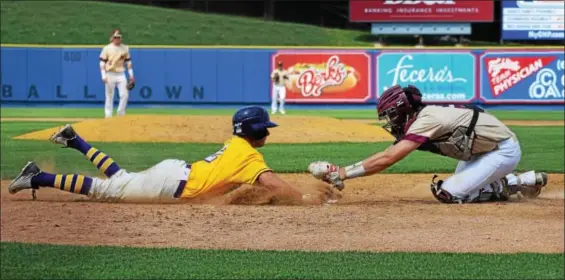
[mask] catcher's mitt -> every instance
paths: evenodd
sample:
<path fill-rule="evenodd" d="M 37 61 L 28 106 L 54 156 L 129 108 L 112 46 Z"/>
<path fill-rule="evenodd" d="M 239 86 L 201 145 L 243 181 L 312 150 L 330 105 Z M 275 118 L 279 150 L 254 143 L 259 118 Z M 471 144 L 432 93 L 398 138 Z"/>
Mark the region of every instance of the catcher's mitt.
<path fill-rule="evenodd" d="M 127 84 L 126 88 L 129 90 L 131 90 L 135 87 L 135 83 L 134 81 L 130 79 Z"/>

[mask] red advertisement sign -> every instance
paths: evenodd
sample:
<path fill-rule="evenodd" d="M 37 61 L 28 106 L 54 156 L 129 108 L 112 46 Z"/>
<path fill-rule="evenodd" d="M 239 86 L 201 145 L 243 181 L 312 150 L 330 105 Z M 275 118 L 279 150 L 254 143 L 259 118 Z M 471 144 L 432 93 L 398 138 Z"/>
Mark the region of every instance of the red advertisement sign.
<path fill-rule="evenodd" d="M 286 101 L 297 103 L 322 102 L 357 103 L 366 102 L 371 96 L 369 77 L 372 78 L 370 56 L 367 52 L 351 51 L 281 51 L 272 55 L 271 71 L 275 70 L 277 63 L 282 62 L 284 70 L 288 73 L 289 78 L 285 85 L 286 89 Z"/>
<path fill-rule="evenodd" d="M 489 57 L 484 59 L 484 65 L 486 68 L 489 78 L 489 83 L 492 94 L 495 98 L 499 96 L 525 79 L 537 73 L 541 69 L 545 68 L 557 58 L 554 56 L 543 56 L 537 57 L 527 56 L 521 57 Z"/>
<path fill-rule="evenodd" d="M 494 22 L 494 4 L 492 0 L 350 0 L 350 22 L 441 22 L 445 23 L 454 22 Z"/>

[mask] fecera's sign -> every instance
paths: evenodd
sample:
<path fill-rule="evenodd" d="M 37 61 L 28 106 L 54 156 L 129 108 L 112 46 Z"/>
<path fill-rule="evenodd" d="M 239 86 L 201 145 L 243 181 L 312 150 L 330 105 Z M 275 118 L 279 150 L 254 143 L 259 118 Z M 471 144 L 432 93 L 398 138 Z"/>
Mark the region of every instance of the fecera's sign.
<path fill-rule="evenodd" d="M 420 51 L 403 52 L 395 51 L 384 51 L 377 55 L 377 74 L 375 78 L 377 90 L 377 95 L 392 86 L 398 84 L 405 86 L 410 84 L 419 88 L 423 95 L 423 100 L 427 102 L 438 103 L 465 103 L 469 102 L 475 98 L 476 87 L 475 78 L 475 56 L 470 52 L 466 51 L 460 52 L 438 51 L 434 52 Z"/>
<path fill-rule="evenodd" d="M 489 103 L 563 103 L 565 94 L 564 91 L 564 56 L 563 52 L 526 52 L 522 51 L 514 52 L 506 52 L 488 51 L 482 55 L 480 60 L 481 64 L 481 90 L 480 95 L 482 99 Z"/>
<path fill-rule="evenodd" d="M 289 75 L 289 79 L 286 84 L 287 94 L 286 101 L 297 103 L 325 102 L 336 103 L 365 103 L 371 98 L 370 78 L 372 77 L 371 70 L 371 55 L 362 51 L 280 51 L 272 55 L 271 72 L 278 62 L 282 62 L 285 69 Z"/>

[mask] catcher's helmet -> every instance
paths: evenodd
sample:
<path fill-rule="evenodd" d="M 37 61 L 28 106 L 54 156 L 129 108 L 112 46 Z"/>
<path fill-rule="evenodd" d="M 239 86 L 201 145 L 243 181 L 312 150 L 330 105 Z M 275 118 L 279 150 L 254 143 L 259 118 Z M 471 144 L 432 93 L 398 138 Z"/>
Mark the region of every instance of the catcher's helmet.
<path fill-rule="evenodd" d="M 248 106 L 240 109 L 232 116 L 233 134 L 235 135 L 244 137 L 247 136 L 257 140 L 269 135 L 268 128 L 279 126 L 275 123 L 270 121 L 269 115 L 267 111 L 263 108 L 259 106 Z"/>
<path fill-rule="evenodd" d="M 403 88 L 399 85 L 395 85 L 385 91 L 379 99 L 377 109 L 379 119 L 387 119 L 387 124 L 383 127 L 396 137 L 401 136 L 404 132 L 404 127 L 410 118 L 424 106 L 422 102 L 422 95 L 419 89 L 411 85 Z"/>

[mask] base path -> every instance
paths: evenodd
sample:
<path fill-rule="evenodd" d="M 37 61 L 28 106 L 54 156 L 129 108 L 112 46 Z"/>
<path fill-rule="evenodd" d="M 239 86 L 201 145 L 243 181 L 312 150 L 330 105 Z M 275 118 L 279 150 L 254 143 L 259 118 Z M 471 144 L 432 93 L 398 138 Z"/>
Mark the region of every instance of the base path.
<path fill-rule="evenodd" d="M 38 190 L 38 201 L 31 201 L 29 190 L 10 196 L 6 190 L 6 182 L 2 182 L 1 240 L 6 241 L 41 243 L 94 245 L 117 245 L 147 247 L 172 247 L 233 249 L 312 250 L 324 251 L 337 250 L 446 252 L 490 252 L 495 253 L 528 252 L 562 253 L 564 229 L 564 185 L 563 174 L 550 174 L 550 184 L 538 199 L 504 203 L 450 205 L 441 204 L 434 199 L 429 190 L 430 174 L 384 174 L 348 181 L 340 201 L 335 205 L 311 206 L 189 204 L 164 205 L 99 203 L 87 201 L 85 197 L 48 189 Z M 324 185 L 306 174 L 291 174 L 282 176 L 308 193 Z"/>

